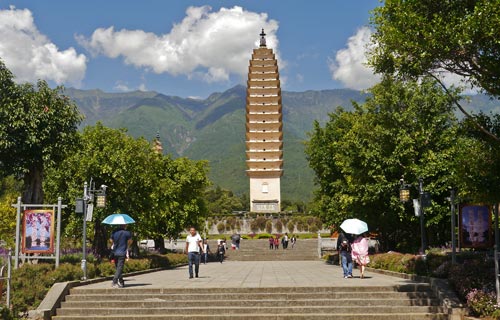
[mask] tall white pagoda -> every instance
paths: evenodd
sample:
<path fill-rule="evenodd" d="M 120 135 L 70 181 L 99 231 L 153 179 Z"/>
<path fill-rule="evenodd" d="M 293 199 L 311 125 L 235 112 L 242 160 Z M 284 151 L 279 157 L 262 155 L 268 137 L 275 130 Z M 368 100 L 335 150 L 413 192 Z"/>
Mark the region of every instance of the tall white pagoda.
<path fill-rule="evenodd" d="M 246 158 L 247 168 L 246 172 L 250 181 L 250 212 L 279 212 L 281 208 L 281 202 L 280 179 L 283 174 L 282 127 L 282 101 L 278 67 L 277 61 L 272 49 L 267 48 L 264 30 L 262 29 L 259 48 L 253 50 L 252 57 L 250 61 L 247 85 L 246 116 Z"/>

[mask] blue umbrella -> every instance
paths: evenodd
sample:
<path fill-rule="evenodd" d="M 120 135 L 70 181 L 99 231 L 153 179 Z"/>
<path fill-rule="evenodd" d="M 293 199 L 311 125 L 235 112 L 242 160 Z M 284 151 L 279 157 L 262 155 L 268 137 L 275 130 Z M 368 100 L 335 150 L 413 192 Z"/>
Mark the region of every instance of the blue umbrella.
<path fill-rule="evenodd" d="M 123 214 L 119 213 L 121 214 L 113 214 L 106 217 L 102 222 L 103 224 L 116 225 L 122 225 L 135 223 L 135 220 L 127 214 Z"/>

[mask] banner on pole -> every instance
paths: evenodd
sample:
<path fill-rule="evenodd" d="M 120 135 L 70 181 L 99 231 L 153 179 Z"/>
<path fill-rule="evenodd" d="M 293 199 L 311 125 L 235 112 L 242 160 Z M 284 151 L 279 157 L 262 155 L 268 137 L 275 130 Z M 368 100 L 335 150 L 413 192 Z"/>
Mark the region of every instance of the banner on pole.
<path fill-rule="evenodd" d="M 489 205 L 475 204 L 464 204 L 460 206 L 459 217 L 459 238 L 461 247 L 466 248 L 487 248 L 492 246 L 492 230 L 491 226 L 492 216 L 491 208 Z"/>

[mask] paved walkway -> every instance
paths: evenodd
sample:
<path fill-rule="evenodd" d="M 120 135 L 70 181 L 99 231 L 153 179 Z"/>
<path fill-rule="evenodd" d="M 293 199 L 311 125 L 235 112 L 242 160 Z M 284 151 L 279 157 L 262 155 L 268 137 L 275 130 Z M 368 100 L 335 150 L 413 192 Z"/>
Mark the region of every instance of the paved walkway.
<path fill-rule="evenodd" d="M 188 279 L 188 267 L 186 266 L 174 269 L 132 276 L 125 278 L 126 287 L 145 288 L 225 288 L 291 287 L 365 286 L 391 286 L 412 283 L 412 281 L 371 272 L 365 272 L 365 279 L 359 279 L 359 270 L 354 270 L 354 278 L 344 280 L 341 267 L 329 265 L 322 261 L 227 261 L 223 263 L 214 262 L 200 265 L 200 278 Z M 109 281 L 78 287 L 82 289 L 89 288 L 110 288 L 111 282 Z"/>

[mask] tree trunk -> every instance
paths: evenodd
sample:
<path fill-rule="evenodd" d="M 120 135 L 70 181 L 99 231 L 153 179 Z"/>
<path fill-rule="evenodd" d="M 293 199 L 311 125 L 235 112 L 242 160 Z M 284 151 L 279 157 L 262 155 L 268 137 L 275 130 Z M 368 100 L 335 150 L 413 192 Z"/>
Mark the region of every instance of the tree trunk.
<path fill-rule="evenodd" d="M 130 246 L 130 250 L 129 250 L 131 259 L 132 258 L 137 258 L 140 256 L 140 252 L 137 240 L 135 237 L 133 237 L 132 242 L 132 243 Z"/>
<path fill-rule="evenodd" d="M 42 184 L 43 180 L 43 167 L 39 167 L 34 164 L 24 176 L 24 189 L 22 197 L 22 202 L 25 204 L 42 204 L 44 195 L 43 194 Z"/>
<path fill-rule="evenodd" d="M 165 253 L 166 251 L 165 247 L 164 238 L 156 238 L 154 239 L 155 245 L 155 250 L 156 250 L 160 253 Z"/>
<path fill-rule="evenodd" d="M 109 251 L 108 247 L 110 235 L 107 231 L 105 227 L 97 219 L 95 222 L 94 236 L 94 240 L 92 243 L 92 250 L 95 256 L 99 259 L 108 255 Z"/>

